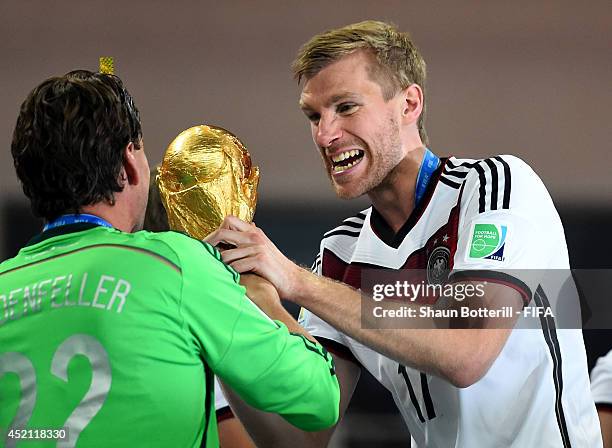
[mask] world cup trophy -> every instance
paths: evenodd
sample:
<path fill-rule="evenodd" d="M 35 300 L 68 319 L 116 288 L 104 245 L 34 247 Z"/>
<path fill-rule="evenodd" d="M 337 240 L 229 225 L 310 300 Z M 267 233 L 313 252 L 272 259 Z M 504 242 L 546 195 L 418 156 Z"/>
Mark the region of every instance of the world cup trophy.
<path fill-rule="evenodd" d="M 218 228 L 225 216 L 232 215 L 250 223 L 255 212 L 259 177 L 259 168 L 252 165 L 250 154 L 240 140 L 227 130 L 216 126 L 200 125 L 188 129 L 180 133 L 169 146 L 165 154 L 156 179 L 162 201 L 167 213 L 169 227 L 173 230 L 183 231 L 192 237 L 201 240 Z"/>

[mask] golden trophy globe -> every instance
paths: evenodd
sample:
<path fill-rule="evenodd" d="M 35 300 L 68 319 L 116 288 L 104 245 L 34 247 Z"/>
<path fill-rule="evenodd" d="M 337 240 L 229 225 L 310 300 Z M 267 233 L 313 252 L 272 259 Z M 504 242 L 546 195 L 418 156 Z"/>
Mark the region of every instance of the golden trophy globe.
<path fill-rule="evenodd" d="M 167 148 L 157 176 L 157 183 L 162 201 L 167 211 L 168 223 L 171 229 L 185 232 L 194 238 L 202 239 L 218 228 L 225 217 L 229 215 L 236 216 L 247 222 L 251 221 L 255 212 L 259 177 L 259 168 L 252 166 L 250 154 L 240 140 L 230 132 L 220 127 L 205 125 L 198 125 L 181 132 Z"/>

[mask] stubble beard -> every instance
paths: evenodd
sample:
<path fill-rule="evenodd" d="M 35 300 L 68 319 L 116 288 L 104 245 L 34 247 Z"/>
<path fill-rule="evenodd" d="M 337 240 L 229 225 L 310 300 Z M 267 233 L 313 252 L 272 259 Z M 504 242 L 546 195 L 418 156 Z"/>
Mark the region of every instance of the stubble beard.
<path fill-rule="evenodd" d="M 375 135 L 375 141 L 377 145 L 378 151 L 374 155 L 369 145 L 362 140 L 356 137 L 359 146 L 365 150 L 369 165 L 366 172 L 358 179 L 354 181 L 356 185 L 350 188 L 344 188 L 335 182 L 328 166 L 326 166 L 329 178 L 337 196 L 341 199 L 346 200 L 354 199 L 392 182 L 394 175 L 394 171 L 404 157 L 400 137 L 399 126 L 396 120 L 390 116 L 387 126 Z"/>

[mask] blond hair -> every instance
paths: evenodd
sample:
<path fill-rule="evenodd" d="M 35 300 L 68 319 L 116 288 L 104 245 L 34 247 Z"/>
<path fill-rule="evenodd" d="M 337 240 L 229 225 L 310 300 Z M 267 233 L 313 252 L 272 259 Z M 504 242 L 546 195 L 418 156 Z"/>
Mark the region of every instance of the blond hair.
<path fill-rule="evenodd" d="M 393 25 L 378 21 L 363 21 L 340 28 L 329 30 L 315 36 L 301 47 L 292 66 L 293 75 L 300 83 L 303 78 L 307 80 L 313 77 L 327 66 L 360 49 L 368 52 L 376 59 L 368 69 L 371 79 L 380 85 L 384 99 L 389 100 L 402 90 L 413 84 L 418 84 L 425 93 L 426 69 L 426 64 L 408 33 L 401 32 Z M 426 105 L 423 101 L 423 110 L 417 122 L 419 133 L 422 141 L 426 146 L 429 140 L 424 126 Z"/>

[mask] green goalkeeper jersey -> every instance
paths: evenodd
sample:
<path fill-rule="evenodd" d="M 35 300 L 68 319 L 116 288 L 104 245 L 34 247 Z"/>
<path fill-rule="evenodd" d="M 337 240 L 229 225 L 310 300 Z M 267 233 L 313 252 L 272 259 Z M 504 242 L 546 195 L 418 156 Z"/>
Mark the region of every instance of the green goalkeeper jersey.
<path fill-rule="evenodd" d="M 271 320 L 247 298 L 237 273 L 221 261 L 219 253 L 211 246 L 175 232 L 160 233 L 140 232 L 129 234 L 110 228 L 84 223 L 63 226 L 43 232 L 12 258 L 0 264 L 0 432 L 0 443 L 13 447 L 18 435 L 31 440 L 18 442 L 17 446 L 144 447 L 198 447 L 203 437 L 208 448 L 218 446 L 214 406 L 213 371 L 254 407 L 279 414 L 298 428 L 313 431 L 333 425 L 338 419 L 339 389 L 331 357 L 321 346 L 288 331 L 283 324 Z M 66 428 L 68 436 L 62 442 L 39 440 L 43 433 L 33 430 Z M 8 437 L 9 428 L 21 430 Z"/>

